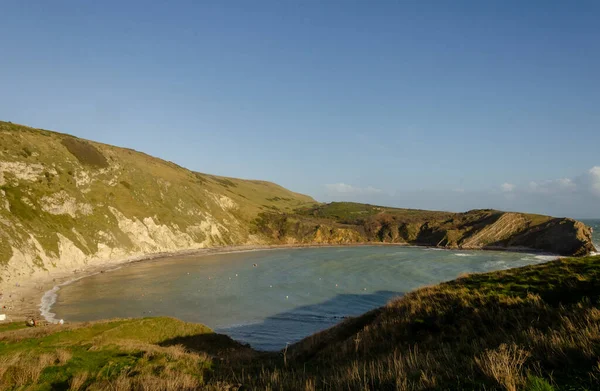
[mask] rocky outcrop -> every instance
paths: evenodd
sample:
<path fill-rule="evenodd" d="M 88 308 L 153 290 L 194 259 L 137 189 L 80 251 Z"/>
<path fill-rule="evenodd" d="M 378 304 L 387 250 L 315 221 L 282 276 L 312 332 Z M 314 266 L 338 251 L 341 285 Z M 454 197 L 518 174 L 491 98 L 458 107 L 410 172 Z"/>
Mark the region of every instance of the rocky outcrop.
<path fill-rule="evenodd" d="M 554 254 L 580 256 L 587 255 L 595 250 L 592 243 L 591 230 L 582 223 L 571 219 L 491 210 L 475 210 L 464 213 L 456 213 L 417 211 L 377 207 L 377 210 L 371 210 L 369 205 L 364 205 L 364 210 L 355 212 L 361 218 L 350 218 L 346 213 L 342 217 L 328 213 L 328 209 L 340 210 L 342 202 L 318 206 L 319 213 L 315 213 L 315 208 L 299 211 L 293 215 L 265 213 L 260 215 L 256 222 L 259 233 L 281 243 L 372 243 L 396 243 L 462 249 L 499 249 L 550 252 Z M 356 210 L 357 204 L 350 204 Z"/>
<path fill-rule="evenodd" d="M 506 248 L 517 247 L 522 247 L 542 250 L 562 255 L 584 256 L 596 251 L 592 242 L 592 233 L 589 227 L 578 221 L 567 218 L 556 218 L 547 222 L 522 231 L 506 239 L 493 244 Z"/>

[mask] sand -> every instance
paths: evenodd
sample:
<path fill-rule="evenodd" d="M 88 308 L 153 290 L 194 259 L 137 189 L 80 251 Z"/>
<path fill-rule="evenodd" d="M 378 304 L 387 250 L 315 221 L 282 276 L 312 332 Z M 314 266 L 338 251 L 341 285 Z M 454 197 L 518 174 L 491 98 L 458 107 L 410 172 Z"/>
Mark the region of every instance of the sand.
<path fill-rule="evenodd" d="M 52 317 L 47 313 L 49 304 L 42 301 L 52 295 L 43 296 L 48 292 L 54 290 L 58 287 L 95 274 L 112 270 L 133 263 L 161 259 L 168 260 L 169 258 L 187 256 L 196 257 L 214 254 L 264 250 L 287 248 L 299 248 L 345 246 L 374 245 L 383 245 L 406 246 L 402 244 L 380 243 L 355 243 L 346 245 L 319 244 L 265 245 L 251 245 L 229 246 L 190 250 L 168 253 L 160 253 L 91 265 L 75 270 L 55 269 L 43 274 L 37 274 L 33 277 L 25 278 L 21 281 L 10 285 L 4 285 L 0 287 L 0 314 L 6 314 L 6 320 L 1 323 L 21 321 L 31 318 L 42 321 Z"/>

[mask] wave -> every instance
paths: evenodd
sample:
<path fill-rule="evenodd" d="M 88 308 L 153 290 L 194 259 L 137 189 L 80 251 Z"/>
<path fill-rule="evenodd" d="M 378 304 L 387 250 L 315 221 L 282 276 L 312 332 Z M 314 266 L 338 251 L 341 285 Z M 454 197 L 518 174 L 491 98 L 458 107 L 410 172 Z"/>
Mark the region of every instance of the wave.
<path fill-rule="evenodd" d="M 531 261 L 539 263 L 552 261 L 556 260 L 560 257 L 557 255 L 529 255 L 522 258 L 520 259 L 523 261 L 531 262 Z"/>
<path fill-rule="evenodd" d="M 77 277 L 56 285 L 51 289 L 45 292 L 41 299 L 39 307 L 40 314 L 47 322 L 55 324 L 60 321 L 55 318 L 56 314 L 50 311 L 52 307 L 56 302 L 60 288 L 64 286 L 69 285 L 84 278 L 88 277 L 102 273 L 103 272 L 98 271 L 93 273 L 87 274 Z M 103 271 L 104 272 L 108 272 L 117 270 L 122 268 L 122 266 L 117 266 L 117 267 Z"/>
<path fill-rule="evenodd" d="M 600 242 L 594 241 L 592 243 L 596 249 L 598 251 L 592 252 L 589 254 L 593 256 L 596 255 L 600 255 Z M 598 229 L 600 232 L 600 227 Z"/>
<path fill-rule="evenodd" d="M 474 256 L 475 254 L 459 253 L 455 253 L 453 254 L 454 256 L 467 257 Z"/>
<path fill-rule="evenodd" d="M 51 307 L 56 303 L 58 292 L 62 286 L 65 286 L 75 282 L 83 278 L 93 275 L 94 274 L 82 276 L 72 279 L 62 283 L 55 286 L 51 289 L 45 292 L 41 299 L 39 307 L 41 316 L 49 323 L 58 323 L 58 320 L 55 319 L 56 314 L 51 311 Z"/>
<path fill-rule="evenodd" d="M 488 261 L 483 264 L 485 268 L 491 270 L 489 271 L 496 269 L 501 270 L 499 269 L 504 269 L 510 266 L 506 261 L 502 260 L 491 260 L 493 261 Z"/>
<path fill-rule="evenodd" d="M 558 256 L 554 255 L 535 255 L 533 258 L 536 260 L 543 262 L 555 260 L 559 258 Z"/>

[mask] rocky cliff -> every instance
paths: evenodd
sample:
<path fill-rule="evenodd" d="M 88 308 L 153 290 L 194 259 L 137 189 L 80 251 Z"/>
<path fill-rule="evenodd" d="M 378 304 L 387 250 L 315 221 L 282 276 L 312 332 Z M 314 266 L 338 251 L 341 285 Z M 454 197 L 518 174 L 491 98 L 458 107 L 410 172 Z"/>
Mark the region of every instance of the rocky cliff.
<path fill-rule="evenodd" d="M 295 193 L 269 182 L 220 177 L 191 171 L 172 163 L 131 150 L 80 139 L 69 135 L 0 122 L 0 283 L 4 284 L 36 274 L 50 274 L 57 270 L 74 270 L 87 265 L 158 253 L 218 246 L 249 244 L 385 242 L 468 248 L 529 248 L 563 254 L 585 255 L 593 250 L 589 230 L 582 224 L 573 220 L 487 210 L 460 214 L 388 208 L 346 203 L 318 204 L 310 197 Z"/>
<path fill-rule="evenodd" d="M 257 219 L 257 226 L 260 234 L 280 243 L 333 243 L 380 242 L 467 249 L 503 249 L 541 251 L 564 255 L 586 255 L 595 250 L 592 243 L 591 230 L 581 222 L 566 218 L 554 218 L 547 216 L 491 210 L 475 210 L 464 213 L 452 213 L 390 208 L 350 203 L 333 203 L 297 209 L 294 213 L 279 213 L 263 212 Z"/>

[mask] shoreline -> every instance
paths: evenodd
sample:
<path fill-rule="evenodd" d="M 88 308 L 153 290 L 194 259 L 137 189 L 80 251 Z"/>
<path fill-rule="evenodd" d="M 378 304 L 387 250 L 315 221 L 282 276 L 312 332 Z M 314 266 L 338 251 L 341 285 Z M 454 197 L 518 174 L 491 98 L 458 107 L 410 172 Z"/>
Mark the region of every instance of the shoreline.
<path fill-rule="evenodd" d="M 327 243 L 256 245 L 239 245 L 207 248 L 201 249 L 188 249 L 179 251 L 149 254 L 89 265 L 80 269 L 49 272 L 48 275 L 38 275 L 21 284 L 17 284 L 11 289 L 10 285 L 5 288 L 2 304 L 8 306 L 0 309 L 0 313 L 6 313 L 8 322 L 23 321 L 30 318 L 43 320 L 49 323 L 57 322 L 51 309 L 55 302 L 60 288 L 90 276 L 119 269 L 127 265 L 154 260 L 165 260 L 178 257 L 201 257 L 211 255 L 287 249 L 375 246 L 388 246 L 426 248 L 453 251 L 495 251 L 525 253 L 554 256 L 558 259 L 561 256 L 526 248 L 489 248 L 485 249 L 471 248 L 449 248 L 401 243 L 367 242 L 355 243 L 333 244 Z M 10 299 L 8 305 L 6 299 Z"/>

